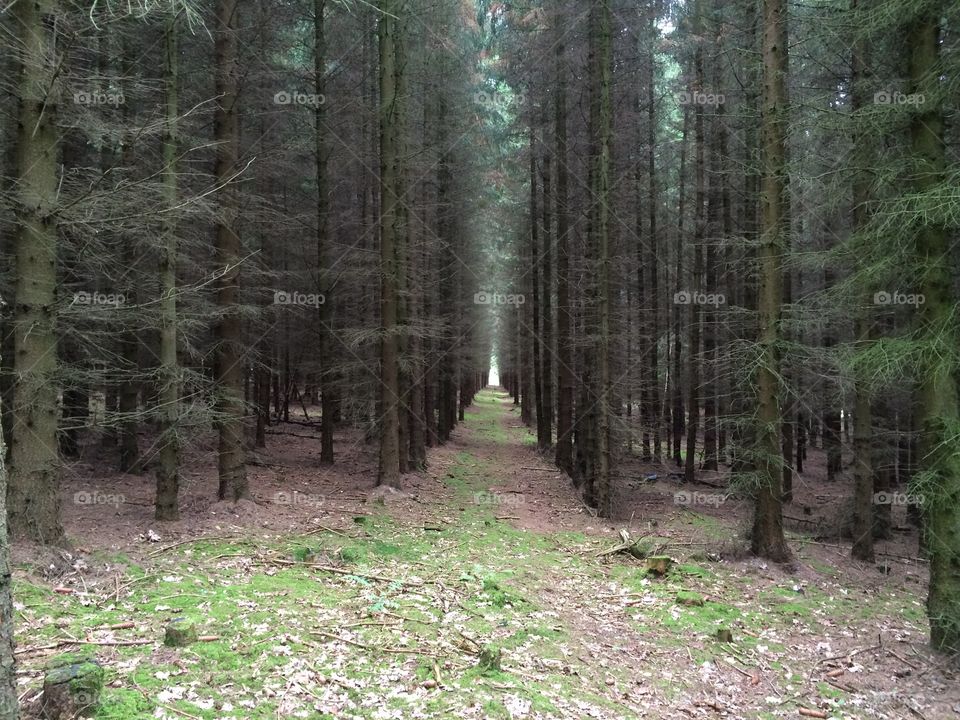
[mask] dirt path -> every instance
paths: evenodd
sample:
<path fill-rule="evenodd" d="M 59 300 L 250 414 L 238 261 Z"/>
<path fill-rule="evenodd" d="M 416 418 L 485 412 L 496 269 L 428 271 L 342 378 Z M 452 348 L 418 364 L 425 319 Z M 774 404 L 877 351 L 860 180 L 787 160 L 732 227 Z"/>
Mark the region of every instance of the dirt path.
<path fill-rule="evenodd" d="M 634 538 L 643 530 L 641 523 L 608 524 L 584 508 L 569 480 L 535 450 L 534 436 L 519 421 L 519 411 L 504 392 L 483 392 L 450 451 L 469 454 L 484 463 L 482 483 L 497 503 L 496 517 L 516 528 L 559 540 L 577 534 L 580 542 L 563 547 L 563 562 L 538 565 L 538 572 L 526 576 L 521 590 L 568 627 L 570 656 L 580 662 L 579 676 L 602 682 L 608 696 L 635 717 L 713 716 L 746 717 L 796 716 L 800 707 L 827 712 L 829 717 L 958 717 L 960 696 L 953 673 L 925 647 L 924 624 L 918 600 L 924 590 L 908 570 L 903 588 L 868 577 L 850 567 L 849 576 L 828 566 L 835 555 L 805 553 L 801 545 L 799 569 L 792 574 L 753 559 L 700 564 L 711 555 L 705 547 L 723 548 L 739 527 L 714 525 L 713 519 L 675 507 L 659 515 L 661 523 L 647 527 L 677 560 L 679 571 L 660 581 L 646 576 L 640 563 L 624 554 L 597 559 L 598 552 L 619 542 L 615 530 L 629 525 Z M 735 643 L 717 642 L 717 630 L 731 631 Z M 670 488 L 657 499 L 660 506 L 671 507 Z"/>

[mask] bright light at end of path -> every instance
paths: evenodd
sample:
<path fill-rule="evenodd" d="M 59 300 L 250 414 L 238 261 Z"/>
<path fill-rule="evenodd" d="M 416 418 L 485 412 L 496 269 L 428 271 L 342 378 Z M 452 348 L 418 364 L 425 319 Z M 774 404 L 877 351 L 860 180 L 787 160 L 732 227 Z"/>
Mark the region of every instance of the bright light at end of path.
<path fill-rule="evenodd" d="M 496 387 L 500 385 L 499 376 L 498 371 L 496 367 L 491 367 L 489 374 L 489 386 Z"/>

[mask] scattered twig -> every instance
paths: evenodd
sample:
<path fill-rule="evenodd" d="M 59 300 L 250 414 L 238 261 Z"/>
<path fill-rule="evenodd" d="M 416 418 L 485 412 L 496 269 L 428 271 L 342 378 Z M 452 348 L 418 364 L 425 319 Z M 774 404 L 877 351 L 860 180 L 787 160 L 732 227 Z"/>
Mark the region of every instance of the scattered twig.
<path fill-rule="evenodd" d="M 152 644 L 156 641 L 152 639 L 136 640 L 107 640 L 73 639 L 63 639 L 53 643 L 44 645 L 21 648 L 14 651 L 16 655 L 24 654 L 46 650 L 55 649 L 70 645 L 120 646 L 130 646 Z"/>
<path fill-rule="evenodd" d="M 920 667 L 916 665 L 907 659 L 903 657 L 891 648 L 888 648 L 887 651 L 896 658 L 907 665 L 916 670 Z"/>
<path fill-rule="evenodd" d="M 380 575 L 368 574 L 360 573 L 356 571 L 337 568 L 317 563 L 305 563 L 293 561 L 289 561 L 277 558 L 270 559 L 258 560 L 258 562 L 269 564 L 275 564 L 285 566 L 298 566 L 309 567 L 319 571 L 346 576 L 352 576 L 375 581 L 389 583 L 394 583 L 402 586 L 411 587 L 422 587 L 426 584 L 430 584 L 434 581 L 424 581 L 420 583 L 414 583 Z"/>
<path fill-rule="evenodd" d="M 327 532 L 346 538 L 351 539 L 351 536 L 338 530 L 321 525 L 316 528 L 302 534 L 301 537 L 311 536 L 323 532 Z"/>
<path fill-rule="evenodd" d="M 873 646 L 862 648 L 851 653 L 847 653 L 822 659 L 818 661 L 817 665 L 836 660 L 845 659 L 849 659 L 858 655 L 875 650 L 882 649 L 882 642 L 880 644 Z"/>
<path fill-rule="evenodd" d="M 311 634 L 339 641 L 352 646 L 371 651 L 388 653 L 393 654 L 405 654 L 418 655 L 436 658 L 441 657 L 433 653 L 410 648 L 377 647 L 355 641 L 341 637 L 335 634 L 322 631 L 314 630 Z"/>

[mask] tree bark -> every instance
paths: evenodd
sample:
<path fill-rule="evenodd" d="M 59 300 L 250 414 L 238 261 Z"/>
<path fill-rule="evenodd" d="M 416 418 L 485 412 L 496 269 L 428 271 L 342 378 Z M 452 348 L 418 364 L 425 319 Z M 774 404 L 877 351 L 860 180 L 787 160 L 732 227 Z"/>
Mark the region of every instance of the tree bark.
<path fill-rule="evenodd" d="M 160 365 L 159 369 L 160 433 L 156 471 L 156 489 L 155 516 L 157 520 L 179 520 L 178 492 L 179 488 L 179 445 L 178 430 L 180 373 L 178 368 L 177 351 L 177 226 L 173 210 L 177 200 L 177 158 L 179 87 L 178 48 L 178 16 L 176 10 L 171 10 L 164 31 L 163 63 L 164 101 L 164 123 L 162 141 L 164 203 L 169 210 L 163 220 L 159 263 L 160 307 Z"/>
<path fill-rule="evenodd" d="M 380 83 L 380 202 L 381 244 L 380 251 L 381 309 L 380 408 L 381 412 L 379 466 L 377 484 L 400 487 L 398 328 L 398 233 L 400 221 L 400 197 L 396 194 L 400 161 L 399 138 L 403 112 L 403 98 L 398 95 L 398 78 L 402 66 L 398 64 L 398 18 L 404 11 L 404 0 L 381 0 L 380 7 L 382 11 L 379 21 Z"/>
<path fill-rule="evenodd" d="M 315 137 L 317 196 L 317 231 L 318 293 L 323 297 L 318 306 L 318 360 L 320 367 L 319 381 L 321 406 L 321 450 L 320 463 L 334 464 L 334 412 L 336 393 L 332 364 L 331 341 L 333 334 L 331 306 L 332 299 L 329 295 L 329 284 L 327 274 L 327 248 L 329 241 L 329 191 L 327 179 L 328 153 L 325 141 L 326 56 L 325 21 L 326 0 L 314 0 L 314 66 L 316 103 L 315 108 Z"/>
<path fill-rule="evenodd" d="M 215 50 L 217 106 L 214 121 L 214 133 L 217 144 L 216 178 L 219 188 L 219 215 L 216 232 L 216 248 L 217 262 L 222 272 L 217 288 L 217 303 L 221 316 L 218 328 L 217 377 L 218 384 L 219 464 L 218 498 L 237 500 L 250 497 L 245 465 L 244 428 L 244 369 L 243 326 L 240 311 L 240 264 L 241 244 L 235 228 L 238 203 L 234 176 L 237 170 L 239 137 L 237 81 L 238 77 L 237 38 L 237 0 L 216 0 L 216 46 Z"/>
<path fill-rule="evenodd" d="M 65 539 L 60 517 L 59 483 L 60 478 L 57 437 L 58 413 L 58 376 L 56 326 L 57 190 L 58 134 L 56 125 L 58 52 L 56 32 L 58 4 L 53 0 L 18 2 L 14 8 L 21 32 L 20 41 L 20 97 L 17 166 L 17 221 L 19 228 L 15 249 L 16 274 L 14 319 L 14 427 L 11 442 L 11 475 L 8 502 L 10 534 L 14 537 L 28 537 L 44 544 L 61 544 Z"/>
<path fill-rule="evenodd" d="M 787 562 L 792 557 L 783 533 L 781 484 L 782 476 L 780 397 L 778 358 L 780 335 L 783 269 L 783 257 L 787 247 L 788 220 L 786 163 L 787 0 L 763 0 L 763 41 L 762 45 L 763 87 L 761 130 L 763 155 L 761 189 L 762 211 L 758 254 L 759 272 L 758 304 L 760 361 L 757 373 L 758 411 L 757 446 L 757 483 L 751 544 L 754 554 L 779 562 Z"/>
<path fill-rule="evenodd" d="M 557 274 L 557 436 L 555 457 L 557 466 L 569 475 L 573 474 L 572 436 L 573 428 L 573 402 L 575 378 L 573 367 L 573 354 L 570 346 L 572 338 L 572 313 L 569 282 L 570 264 L 569 257 L 570 251 L 569 194 L 567 142 L 567 76 L 566 51 L 564 41 L 565 29 L 561 27 L 562 14 L 558 8 L 556 26 L 556 91 L 554 95 L 554 134 L 557 163 L 557 233 L 556 252 Z"/>
<path fill-rule="evenodd" d="M 955 309 L 952 293 L 952 266 L 949 260 L 950 238 L 945 226 L 926 220 L 916 236 L 916 250 L 923 272 L 920 290 L 925 300 L 919 308 L 919 328 L 922 336 L 939 347 L 921 370 L 918 396 L 921 469 L 933 477 L 925 486 L 935 497 L 926 498 L 925 544 L 930 562 L 930 578 L 927 608 L 930 623 L 932 648 L 952 654 L 960 650 L 960 456 L 955 443 L 955 432 L 960 421 L 955 366 L 949 359 L 958 342 L 953 320 Z M 911 91 L 923 95 L 926 101 L 912 114 L 911 129 L 913 188 L 918 195 L 926 194 L 946 179 L 943 103 L 939 79 L 943 71 L 940 65 L 940 7 L 929 2 L 907 29 Z"/>
<path fill-rule="evenodd" d="M 10 552 L 7 529 L 7 478 L 5 462 L 6 450 L 2 428 L 0 428 L 0 720 L 18 720 L 18 696 L 16 682 L 16 672 L 14 630 L 14 611 L 11 590 L 11 581 Z"/>

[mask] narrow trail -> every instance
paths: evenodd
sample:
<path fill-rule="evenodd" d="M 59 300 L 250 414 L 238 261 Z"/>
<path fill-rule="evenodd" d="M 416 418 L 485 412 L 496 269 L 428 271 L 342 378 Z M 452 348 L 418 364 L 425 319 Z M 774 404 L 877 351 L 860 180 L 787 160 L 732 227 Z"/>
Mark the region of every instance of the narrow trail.
<path fill-rule="evenodd" d="M 924 718 L 957 717 L 957 690 L 938 697 L 926 683 L 943 693 L 949 680 L 904 676 L 899 658 L 924 648 L 921 609 L 904 619 L 899 610 L 912 602 L 907 591 L 872 583 L 867 588 L 848 583 L 843 575 L 805 572 L 790 576 L 756 559 L 703 566 L 707 551 L 684 552 L 668 578 L 647 577 L 642 564 L 627 556 L 598 556 L 619 541 L 614 526 L 592 515 L 579 499 L 569 479 L 536 451 L 535 436 L 519 421 L 519 409 L 502 389 L 489 389 L 479 394 L 451 443 L 437 452 L 437 460 L 452 463 L 452 475 L 464 477 L 456 498 L 462 502 L 473 492 L 473 511 L 520 534 L 516 550 L 483 559 L 495 567 L 499 577 L 540 611 L 532 616 L 552 618 L 560 638 L 535 650 L 541 656 L 533 665 L 576 679 L 567 692 L 583 717 L 603 717 L 613 708 L 616 717 L 795 717 L 801 707 L 843 718 L 888 717 L 925 702 Z M 683 534 L 697 514 L 684 510 L 663 515 L 661 526 L 650 533 L 686 546 Z M 866 639 L 879 634 L 900 648 L 865 658 Z M 857 620 L 841 628 L 829 619 L 839 610 Z M 735 642 L 718 641 L 718 631 L 729 632 Z M 708 538 L 716 529 L 711 520 L 704 529 Z M 721 531 L 728 538 L 737 530 L 728 526 Z M 843 651 L 860 657 L 859 662 L 844 658 Z M 462 511 L 469 526 L 471 511 Z"/>

